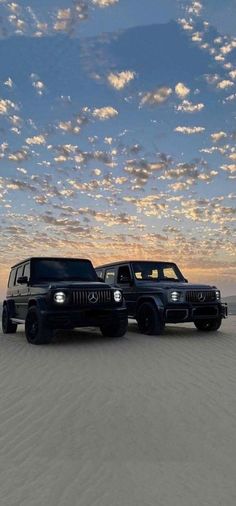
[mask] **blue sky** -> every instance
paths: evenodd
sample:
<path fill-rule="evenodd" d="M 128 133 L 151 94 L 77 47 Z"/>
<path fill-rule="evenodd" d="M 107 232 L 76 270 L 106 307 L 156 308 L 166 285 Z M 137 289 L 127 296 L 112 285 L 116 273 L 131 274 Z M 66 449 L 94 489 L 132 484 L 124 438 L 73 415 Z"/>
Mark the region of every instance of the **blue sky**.
<path fill-rule="evenodd" d="M 235 293 L 235 208 L 236 130 L 235 125 L 236 103 L 236 32 L 232 19 L 236 13 L 235 2 L 227 0 L 223 12 L 221 2 L 175 1 L 169 0 L 161 4 L 155 1 L 120 0 L 46 1 L 12 2 L 0 0 L 0 219 L 0 285 L 2 295 L 9 265 L 23 257 L 39 254 L 58 254 L 89 257 L 96 263 L 127 257 L 176 261 L 190 280 L 219 284 L 225 294 Z"/>

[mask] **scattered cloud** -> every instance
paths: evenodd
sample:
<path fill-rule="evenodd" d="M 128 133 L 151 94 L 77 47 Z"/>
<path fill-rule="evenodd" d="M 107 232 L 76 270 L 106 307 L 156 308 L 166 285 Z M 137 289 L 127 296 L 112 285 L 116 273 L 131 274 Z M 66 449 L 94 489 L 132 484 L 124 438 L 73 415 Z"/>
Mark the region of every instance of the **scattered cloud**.
<path fill-rule="evenodd" d="M 174 131 L 177 132 L 182 133 L 186 135 L 189 135 L 203 133 L 205 131 L 205 127 L 195 126 L 193 127 L 180 126 L 176 127 Z"/>
<path fill-rule="evenodd" d="M 175 92 L 179 98 L 183 99 L 184 98 L 190 93 L 190 89 L 183 83 L 179 82 L 175 87 Z"/>
<path fill-rule="evenodd" d="M 113 6 L 119 2 L 119 0 L 92 0 L 92 3 L 97 6 L 103 8 L 110 7 L 108 6 Z"/>
<path fill-rule="evenodd" d="M 226 138 L 227 138 L 227 134 L 225 132 L 221 131 L 217 132 L 216 132 L 212 134 L 211 135 L 211 139 L 212 137 L 213 142 L 218 142 L 223 139 Z"/>
<path fill-rule="evenodd" d="M 6 115 L 14 109 L 16 110 L 17 109 L 17 105 L 13 102 L 11 100 L 5 99 L 0 99 L 0 115 Z"/>
<path fill-rule="evenodd" d="M 125 71 L 115 73 L 111 72 L 107 77 L 107 79 L 110 85 L 116 89 L 119 90 L 123 89 L 128 83 L 134 79 L 136 74 L 134 71 L 127 70 Z"/>
<path fill-rule="evenodd" d="M 202 103 L 193 104 L 193 103 L 187 100 L 183 100 L 183 102 L 177 106 L 175 106 L 175 109 L 178 111 L 190 113 L 199 112 L 206 106 Z"/>
<path fill-rule="evenodd" d="M 31 137 L 26 138 L 26 143 L 29 145 L 40 145 L 45 144 L 46 140 L 46 138 L 45 136 L 41 134 L 42 135 L 38 135 Z"/>
<path fill-rule="evenodd" d="M 93 117 L 94 117 L 100 120 L 105 120 L 113 118 L 117 116 L 118 115 L 118 111 L 114 108 L 110 106 L 106 106 L 108 107 L 96 108 L 94 109 L 92 113 Z"/>
<path fill-rule="evenodd" d="M 223 80 L 219 82 L 218 81 L 217 88 L 220 89 L 226 89 L 233 86 L 235 84 L 232 81 L 228 80 Z"/>
<path fill-rule="evenodd" d="M 189 14 L 194 14 L 192 15 L 200 16 L 201 12 L 203 7 L 201 3 L 197 1 L 194 1 L 187 10 Z"/>
<path fill-rule="evenodd" d="M 167 101 L 167 100 L 172 93 L 172 89 L 169 87 L 160 87 L 162 88 L 158 88 L 151 92 L 144 93 L 140 103 L 141 106 L 146 105 L 159 105 Z"/>

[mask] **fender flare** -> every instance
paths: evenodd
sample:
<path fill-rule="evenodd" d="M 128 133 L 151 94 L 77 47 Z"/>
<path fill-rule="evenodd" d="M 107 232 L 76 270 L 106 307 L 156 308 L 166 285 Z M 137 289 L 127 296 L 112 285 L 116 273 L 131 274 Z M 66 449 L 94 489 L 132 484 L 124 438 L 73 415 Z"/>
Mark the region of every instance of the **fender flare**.
<path fill-rule="evenodd" d="M 147 302 L 152 302 L 155 306 L 161 317 L 165 316 L 164 315 L 164 306 L 163 302 L 160 297 L 161 296 L 156 295 L 148 294 L 146 295 L 142 295 L 138 298 L 136 302 L 135 315 L 136 317 L 139 308 L 142 303 Z"/>
<path fill-rule="evenodd" d="M 35 306 L 37 307 L 39 311 L 41 311 L 45 309 L 45 302 L 44 298 L 37 297 L 33 297 L 29 299 L 28 304 L 28 309 L 33 306 Z"/>
<path fill-rule="evenodd" d="M 10 317 L 14 317 L 14 314 L 15 304 L 14 300 L 9 300 L 5 299 L 3 302 L 3 307 L 5 307 L 6 306 L 9 313 Z"/>

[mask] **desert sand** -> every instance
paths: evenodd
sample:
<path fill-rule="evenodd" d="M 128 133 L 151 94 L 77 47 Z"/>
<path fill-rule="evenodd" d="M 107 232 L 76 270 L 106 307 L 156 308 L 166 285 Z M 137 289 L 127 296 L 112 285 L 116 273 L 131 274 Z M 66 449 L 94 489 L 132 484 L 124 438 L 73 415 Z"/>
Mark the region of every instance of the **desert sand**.
<path fill-rule="evenodd" d="M 168 326 L 164 336 L 158 337 L 139 335 L 136 324 L 131 322 L 126 338 L 106 339 L 93 329 L 57 333 L 53 343 L 47 347 L 30 346 L 25 340 L 23 327 L 14 335 L 0 335 L 0 506 L 236 506 L 236 331 L 236 316 L 231 316 L 216 334 L 201 334 L 191 325 Z"/>

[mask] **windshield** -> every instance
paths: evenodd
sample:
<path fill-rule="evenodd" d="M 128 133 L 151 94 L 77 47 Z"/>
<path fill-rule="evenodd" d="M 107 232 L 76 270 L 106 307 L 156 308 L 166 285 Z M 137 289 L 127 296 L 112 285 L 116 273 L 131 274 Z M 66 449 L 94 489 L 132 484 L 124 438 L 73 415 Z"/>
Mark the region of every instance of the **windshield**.
<path fill-rule="evenodd" d="M 132 266 L 133 268 L 136 279 L 142 281 L 185 281 L 180 271 L 176 265 L 171 263 L 149 262 L 133 262 Z"/>
<path fill-rule="evenodd" d="M 96 273 L 90 261 L 86 260 L 74 259 L 38 259 L 33 262 L 33 278 L 35 282 L 44 281 L 97 281 L 98 279 Z"/>

